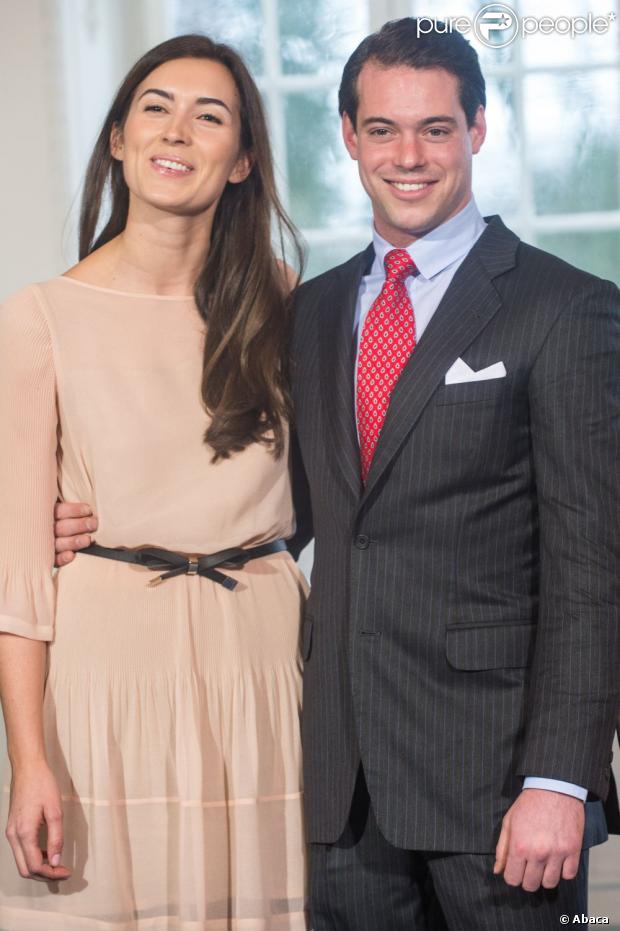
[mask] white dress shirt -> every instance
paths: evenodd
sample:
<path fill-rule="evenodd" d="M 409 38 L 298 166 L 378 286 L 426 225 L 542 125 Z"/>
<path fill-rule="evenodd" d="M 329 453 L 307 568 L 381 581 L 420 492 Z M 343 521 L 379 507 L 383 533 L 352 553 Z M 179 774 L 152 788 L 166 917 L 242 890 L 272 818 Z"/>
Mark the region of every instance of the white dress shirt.
<path fill-rule="evenodd" d="M 460 265 L 486 227 L 473 198 L 459 213 L 420 239 L 409 245 L 406 249 L 419 271 L 419 275 L 407 277 L 405 284 L 415 313 L 417 343 L 421 339 L 426 328 Z M 354 321 L 358 353 L 360 339 L 367 313 L 380 292 L 385 280 L 384 259 L 388 252 L 396 248 L 381 237 L 373 227 L 373 244 L 375 257 L 369 274 L 361 279 Z"/>
<path fill-rule="evenodd" d="M 406 279 L 406 287 L 414 310 L 416 329 L 416 341 L 420 342 L 423 334 L 460 265 L 485 229 L 486 224 L 472 198 L 460 212 L 406 248 L 419 273 Z M 373 244 L 375 257 L 369 274 L 363 277 L 360 284 L 354 321 L 354 331 L 357 346 L 355 370 L 355 385 L 357 382 L 357 361 L 364 322 L 373 302 L 378 296 L 385 280 L 384 260 L 387 253 L 395 247 L 381 237 L 373 227 Z M 585 801 L 588 793 L 587 789 L 563 781 L 539 777 L 525 777 L 523 788 L 540 788 L 571 795 Z"/>

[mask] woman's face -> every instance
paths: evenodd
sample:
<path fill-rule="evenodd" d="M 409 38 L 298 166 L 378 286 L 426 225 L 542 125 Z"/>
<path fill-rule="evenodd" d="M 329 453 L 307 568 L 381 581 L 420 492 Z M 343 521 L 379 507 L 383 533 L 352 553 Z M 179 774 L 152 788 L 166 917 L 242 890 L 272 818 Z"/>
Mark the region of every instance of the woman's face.
<path fill-rule="evenodd" d="M 218 62 L 205 59 L 185 58 L 169 61 L 154 69 L 136 89 L 124 126 L 113 131 L 111 145 L 112 156 L 123 163 L 123 170 L 133 206 L 138 202 L 178 215 L 191 216 L 206 212 L 213 213 L 227 183 L 238 183 L 245 179 L 251 168 L 250 158 L 240 147 L 240 102 L 234 79 L 226 67 Z"/>

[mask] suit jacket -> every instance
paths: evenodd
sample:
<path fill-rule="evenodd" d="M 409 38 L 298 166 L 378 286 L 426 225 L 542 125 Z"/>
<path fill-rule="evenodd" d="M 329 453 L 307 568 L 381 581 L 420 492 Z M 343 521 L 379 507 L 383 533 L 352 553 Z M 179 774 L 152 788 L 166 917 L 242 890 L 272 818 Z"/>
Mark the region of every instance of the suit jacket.
<path fill-rule="evenodd" d="M 315 554 L 311 593 L 302 629 L 302 653 L 305 660 L 303 732 L 307 832 L 310 842 L 335 842 L 345 826 L 358 766 L 362 762 L 379 827 L 391 844 L 410 849 L 481 852 L 494 849 L 503 815 L 521 789 L 525 774 L 579 783 L 601 800 L 609 793 L 612 738 L 620 704 L 620 588 L 618 471 L 620 446 L 620 314 L 617 288 L 522 242 L 495 216 L 461 265 L 396 386 L 365 488 L 361 489 L 353 394 L 353 316 L 360 279 L 372 262 L 373 247 L 299 288 L 293 342 L 293 384 L 297 432 L 314 518 Z M 503 360 L 507 377 L 446 386 L 443 376 L 459 356 L 475 371 Z"/>

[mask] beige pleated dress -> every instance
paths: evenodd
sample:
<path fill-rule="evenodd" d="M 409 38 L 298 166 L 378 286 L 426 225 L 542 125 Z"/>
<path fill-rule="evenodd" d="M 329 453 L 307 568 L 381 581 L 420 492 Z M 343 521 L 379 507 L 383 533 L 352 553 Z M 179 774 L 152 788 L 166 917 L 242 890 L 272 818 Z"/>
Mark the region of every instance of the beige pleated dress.
<path fill-rule="evenodd" d="M 96 541 L 105 546 L 157 546 L 185 553 L 210 553 L 234 546 L 248 547 L 290 535 L 294 527 L 287 457 L 277 460 L 260 444 L 215 465 L 202 438 L 207 419 L 200 400 L 203 326 L 192 299 L 132 294 L 95 287 L 62 277 L 28 288 L 6 301 L 0 313 L 0 630 L 50 642 L 44 716 L 48 760 L 61 788 L 65 831 L 63 863 L 74 872 L 68 882 L 47 884 L 20 878 L 6 839 L 0 839 L 0 931 L 165 931 L 305 929 L 304 898 L 305 877 L 299 728 L 300 676 L 298 633 L 306 583 L 289 553 L 276 553 L 229 572 L 240 582 L 234 592 L 204 577 L 182 575 L 150 587 L 156 571 L 82 554 L 53 578 L 53 508 L 56 498 L 89 502 L 100 521 Z M 6 824 L 9 794 L 3 786 L 2 827 Z"/>

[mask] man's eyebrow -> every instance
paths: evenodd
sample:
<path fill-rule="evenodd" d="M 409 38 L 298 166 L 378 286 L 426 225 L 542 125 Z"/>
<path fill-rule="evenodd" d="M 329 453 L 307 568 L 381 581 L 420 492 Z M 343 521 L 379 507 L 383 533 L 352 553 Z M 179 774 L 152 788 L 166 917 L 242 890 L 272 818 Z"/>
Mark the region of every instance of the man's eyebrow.
<path fill-rule="evenodd" d="M 369 116 L 363 120 L 362 125 L 364 127 L 371 124 L 381 124 L 389 126 L 394 126 L 396 125 L 395 121 L 389 119 L 384 117 L 376 116 Z"/>
<path fill-rule="evenodd" d="M 226 103 L 219 98 L 209 97 L 200 97 L 196 99 L 196 103 L 200 105 L 218 105 L 224 108 L 230 113 L 230 109 Z M 148 88 L 142 93 L 138 99 L 139 100 L 147 94 L 152 93 L 171 101 L 174 101 L 174 95 L 161 89 L 155 88 Z"/>
<path fill-rule="evenodd" d="M 437 123 L 446 123 L 452 126 L 458 126 L 457 121 L 454 117 L 447 115 L 433 115 L 423 119 L 416 125 L 422 128 Z M 362 128 L 372 124 L 379 124 L 389 126 L 395 126 L 396 122 L 385 117 L 375 116 L 369 116 L 362 121 Z"/>
<path fill-rule="evenodd" d="M 453 117 L 449 115 L 437 115 L 428 117 L 420 121 L 419 126 L 424 127 L 431 125 L 435 123 L 446 123 L 453 126 L 458 126 L 457 120 Z"/>

